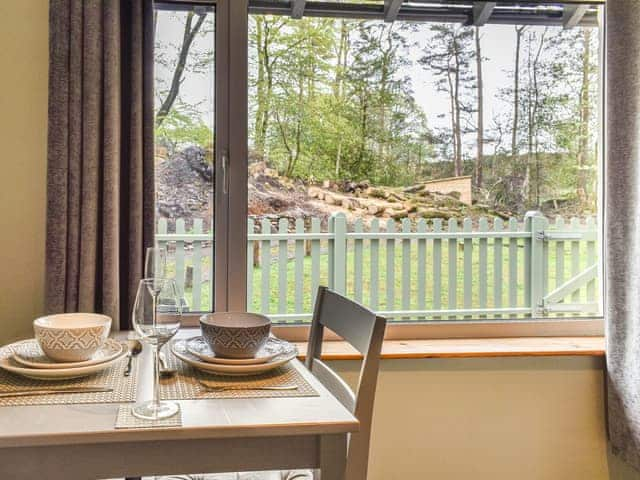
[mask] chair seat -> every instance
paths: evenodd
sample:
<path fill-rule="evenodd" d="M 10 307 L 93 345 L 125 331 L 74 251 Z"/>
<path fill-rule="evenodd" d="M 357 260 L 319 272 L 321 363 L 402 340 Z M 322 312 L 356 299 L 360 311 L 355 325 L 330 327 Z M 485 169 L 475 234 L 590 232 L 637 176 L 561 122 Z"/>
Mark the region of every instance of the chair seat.
<path fill-rule="evenodd" d="M 141 480 L 314 480 L 314 473 L 310 470 L 287 470 L 283 471 L 271 471 L 251 472 L 229 473 L 203 474 L 179 475 L 156 477 L 145 477 Z"/>

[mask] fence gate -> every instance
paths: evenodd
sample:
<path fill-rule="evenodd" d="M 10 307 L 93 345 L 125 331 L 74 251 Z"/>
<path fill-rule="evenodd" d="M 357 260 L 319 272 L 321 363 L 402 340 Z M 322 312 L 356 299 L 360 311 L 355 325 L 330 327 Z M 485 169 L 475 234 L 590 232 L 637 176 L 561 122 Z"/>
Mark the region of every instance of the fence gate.
<path fill-rule="evenodd" d="M 532 256 L 535 250 L 535 245 L 538 244 L 545 259 L 541 264 L 543 269 L 548 267 L 548 257 L 549 249 L 555 246 L 556 250 L 556 276 L 560 278 L 555 288 L 550 291 L 544 286 L 542 296 L 532 296 L 532 315 L 537 316 L 544 316 L 563 313 L 572 314 L 591 314 L 595 315 L 599 313 L 599 304 L 597 290 L 597 283 L 599 266 L 596 253 L 597 231 L 594 218 L 589 218 L 585 226 L 580 225 L 575 219 L 569 225 L 565 225 L 562 219 L 557 220 L 553 229 L 546 229 L 546 220 L 541 217 L 532 217 Z M 564 253 L 567 245 L 570 253 L 569 278 L 564 279 Z M 585 261 L 581 263 L 580 245 L 586 245 Z M 535 273 L 538 278 L 545 278 L 545 274 Z M 532 261 L 532 270 L 536 269 L 536 263 Z"/>

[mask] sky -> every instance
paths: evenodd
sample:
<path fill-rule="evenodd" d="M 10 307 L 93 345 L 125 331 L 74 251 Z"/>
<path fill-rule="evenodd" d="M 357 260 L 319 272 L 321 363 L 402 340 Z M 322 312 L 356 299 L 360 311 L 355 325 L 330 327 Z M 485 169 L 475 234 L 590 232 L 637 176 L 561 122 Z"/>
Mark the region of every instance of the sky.
<path fill-rule="evenodd" d="M 483 67 L 485 110 L 484 121 L 485 127 L 489 127 L 494 117 L 510 114 L 512 106 L 499 98 L 500 88 L 511 85 L 512 79 L 507 72 L 512 69 L 515 55 L 515 35 L 514 26 L 502 25 L 485 25 L 481 30 L 481 46 L 484 58 Z M 437 91 L 433 74 L 414 61 L 402 74 L 410 76 L 416 101 L 427 114 L 429 126 L 433 129 L 449 126 L 449 101 L 446 93 Z M 203 118 L 208 124 L 213 126 L 213 65 L 205 72 L 189 75 L 184 81 L 180 94 L 184 101 L 192 104 L 199 103 Z M 180 44 L 183 32 L 184 12 L 177 13 L 161 11 L 158 20 L 157 31 L 161 41 L 170 44 Z M 430 23 L 420 23 L 415 33 L 411 33 L 408 40 L 424 44 L 425 33 L 430 27 Z M 213 31 L 205 37 L 198 37 L 192 48 L 202 50 L 212 47 L 213 41 Z M 171 73 L 168 69 L 156 68 L 156 76 L 168 83 Z M 417 60 L 421 52 L 417 51 L 413 55 L 413 60 Z M 473 148 L 470 135 L 467 149 Z M 554 55 L 554 51 L 547 51 L 542 55 Z M 541 30 L 545 27 L 528 27 Z"/>

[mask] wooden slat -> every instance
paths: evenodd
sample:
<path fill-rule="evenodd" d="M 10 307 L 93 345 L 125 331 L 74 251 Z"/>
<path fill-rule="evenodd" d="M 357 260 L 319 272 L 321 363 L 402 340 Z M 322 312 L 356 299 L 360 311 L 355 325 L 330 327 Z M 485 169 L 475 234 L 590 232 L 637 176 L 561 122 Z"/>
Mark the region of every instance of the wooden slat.
<path fill-rule="evenodd" d="M 496 5 L 496 2 L 479 1 L 473 3 L 473 20 L 472 22 L 474 26 L 482 26 L 486 24 L 490 17 Z"/>
<path fill-rule="evenodd" d="M 437 310 L 441 309 L 442 302 L 441 301 L 442 292 L 441 288 L 442 282 L 442 240 L 437 238 L 433 240 L 433 286 L 432 293 L 433 297 L 432 299 L 433 309 Z M 433 232 L 437 233 L 442 231 L 442 219 L 433 219 Z"/>
<path fill-rule="evenodd" d="M 493 277 L 494 284 L 493 293 L 493 304 L 494 308 L 502 308 L 503 286 L 503 242 L 501 238 L 496 237 L 494 240 L 494 254 Z M 495 217 L 493 224 L 493 228 L 495 232 L 500 232 L 504 230 L 504 223 L 501 218 Z"/>
<path fill-rule="evenodd" d="M 458 239 L 449 239 L 448 242 L 448 309 L 457 309 L 457 257 Z M 448 232 L 457 232 L 458 228 L 458 224 L 456 218 L 451 218 L 448 222 Z M 455 316 L 451 316 L 450 318 L 455 318 Z"/>
<path fill-rule="evenodd" d="M 301 19 L 304 15 L 306 0 L 292 0 L 291 15 L 292 18 L 297 19 Z"/>
<path fill-rule="evenodd" d="M 395 310 L 395 239 L 386 239 L 386 310 Z M 392 218 L 387 221 L 387 232 L 393 233 L 396 231 L 395 222 Z"/>
<path fill-rule="evenodd" d="M 517 296 L 518 278 L 518 240 L 514 238 L 509 240 L 509 294 L 508 296 L 509 300 L 508 307 L 514 307 L 518 306 Z M 518 224 L 517 219 L 511 218 L 508 223 L 508 227 L 509 231 L 518 231 Z"/>
<path fill-rule="evenodd" d="M 314 306 L 318 288 L 320 284 L 320 240 L 312 239 L 311 242 L 311 290 L 312 300 L 311 305 Z M 321 223 L 319 218 L 313 217 L 311 220 L 311 233 L 320 233 L 321 229 Z"/>
<path fill-rule="evenodd" d="M 556 252 L 556 256 L 555 271 L 556 277 L 555 286 L 556 288 L 561 285 L 565 282 L 565 242 L 561 240 L 555 242 Z M 561 231 L 565 230 L 565 223 L 563 217 L 558 216 L 555 221 L 555 229 Z"/>
<path fill-rule="evenodd" d="M 588 241 L 586 245 L 587 252 L 586 259 L 587 257 L 586 264 L 588 265 L 592 265 L 596 263 L 596 241 Z M 586 298 L 587 302 L 596 300 L 596 281 L 595 279 L 587 283 L 586 290 Z M 591 216 L 587 218 L 586 226 L 587 230 L 592 231 L 596 230 L 596 223 L 595 218 Z"/>
<path fill-rule="evenodd" d="M 370 297 L 369 304 L 371 309 L 378 310 L 379 306 L 379 240 L 371 238 L 370 241 Z M 371 221 L 370 231 L 376 234 L 379 230 L 379 220 L 376 218 Z"/>
<path fill-rule="evenodd" d="M 278 313 L 287 313 L 287 303 L 288 283 L 287 274 L 288 252 L 288 240 L 280 240 L 278 243 Z M 285 218 L 280 218 L 278 224 L 279 233 L 288 233 L 289 221 Z"/>
<path fill-rule="evenodd" d="M 463 249 L 463 304 L 464 308 L 471 308 L 472 304 L 472 294 L 473 282 L 476 278 L 473 273 L 473 261 L 472 257 L 473 253 L 473 241 L 470 237 L 464 240 Z M 468 232 L 472 232 L 472 220 L 466 217 L 463 221 L 463 231 Z"/>
<path fill-rule="evenodd" d="M 549 266 L 550 260 L 549 253 L 550 249 L 549 242 L 545 241 L 542 246 L 543 255 L 542 270 L 543 279 L 542 280 L 542 294 L 543 296 L 547 294 L 549 289 Z M 546 221 L 546 229 L 550 228 L 549 227 L 549 223 L 550 222 Z"/>
<path fill-rule="evenodd" d="M 526 216 L 524 220 L 524 228 L 522 229 L 529 233 L 528 238 L 524 239 L 523 263 L 524 277 L 524 305 L 531 307 L 530 303 L 532 287 L 532 267 L 533 257 L 532 253 L 533 245 L 533 223 L 536 217 L 535 216 L 531 217 Z"/>
<path fill-rule="evenodd" d="M 361 303 L 363 294 L 363 240 L 358 238 L 354 239 L 354 268 L 353 272 L 354 294 L 354 300 Z M 362 218 L 357 218 L 353 224 L 353 231 L 356 233 L 362 233 L 363 229 Z"/>
<path fill-rule="evenodd" d="M 385 0 L 384 5 L 384 18 L 385 22 L 394 22 L 396 19 L 400 10 L 403 0 Z"/>
<path fill-rule="evenodd" d="M 254 245 L 256 242 L 248 239 L 247 246 L 248 250 L 247 257 L 247 310 L 252 312 L 253 306 L 253 291 L 254 269 Z M 253 218 L 248 218 L 247 226 L 247 230 L 248 234 L 254 233 L 255 227 L 255 222 Z"/>
<path fill-rule="evenodd" d="M 184 297 L 185 264 L 185 242 L 181 239 L 176 242 L 176 249 L 175 253 L 176 259 L 175 277 L 176 287 L 177 287 L 179 296 Z M 176 219 L 176 233 L 180 235 L 185 235 L 185 223 L 184 219 Z"/>
<path fill-rule="evenodd" d="M 574 278 L 580 273 L 580 241 L 572 241 L 570 245 L 571 251 L 571 273 Z M 581 229 L 580 220 L 574 216 L 571 220 L 570 227 L 572 231 L 577 231 Z M 575 290 L 571 296 L 572 303 L 576 303 L 580 301 L 580 290 Z"/>
<path fill-rule="evenodd" d="M 402 291 L 402 308 L 407 311 L 410 307 L 411 295 L 411 239 L 402 239 L 402 281 L 401 285 Z M 402 221 L 402 233 L 411 233 L 411 222 L 409 218 L 404 218 Z"/>
<path fill-rule="evenodd" d="M 426 239 L 418 239 L 417 244 L 417 310 L 424 310 L 426 307 L 426 272 L 427 268 L 426 253 L 426 246 L 427 242 Z M 416 228 L 417 233 L 422 233 L 427 231 L 427 224 L 425 218 L 420 218 L 417 223 Z"/>
<path fill-rule="evenodd" d="M 294 313 L 303 313 L 304 283 L 304 259 L 305 255 L 304 240 L 300 239 L 295 241 L 295 260 L 294 283 Z M 295 222 L 295 229 L 296 233 L 304 233 L 305 229 L 304 223 L 304 219 L 298 218 Z"/>
<path fill-rule="evenodd" d="M 487 263 L 488 243 L 488 239 L 480 239 L 478 247 L 478 304 L 480 308 L 487 308 L 487 302 L 488 272 Z M 483 217 L 479 219 L 478 225 L 479 231 L 484 232 L 489 230 L 487 218 Z"/>
<path fill-rule="evenodd" d="M 271 241 L 267 239 L 262 241 L 261 250 L 261 313 L 266 314 L 270 313 L 270 284 L 271 262 Z M 269 219 L 263 218 L 261 225 L 261 234 L 270 234 L 272 229 Z"/>
<path fill-rule="evenodd" d="M 589 9 L 589 5 L 565 5 L 563 11 L 563 28 L 568 29 L 576 27 L 580 22 Z"/>
<path fill-rule="evenodd" d="M 333 289 L 338 293 L 345 295 L 347 283 L 347 226 L 346 217 L 343 213 L 339 213 L 332 217 L 333 223 L 333 231 L 334 235 L 331 259 L 331 272 L 333 276 Z"/>
<path fill-rule="evenodd" d="M 202 282 L 202 242 L 197 240 L 193 242 L 192 261 L 192 300 L 191 311 L 197 312 L 202 310 L 201 300 Z M 203 229 L 203 223 L 202 219 L 194 219 L 193 231 L 196 235 L 202 233 Z"/>

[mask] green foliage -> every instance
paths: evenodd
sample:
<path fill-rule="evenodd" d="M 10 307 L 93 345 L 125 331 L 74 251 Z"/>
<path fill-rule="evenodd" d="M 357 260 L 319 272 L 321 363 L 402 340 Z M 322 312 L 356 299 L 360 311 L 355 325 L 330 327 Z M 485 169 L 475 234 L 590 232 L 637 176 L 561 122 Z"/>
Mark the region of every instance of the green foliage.
<path fill-rule="evenodd" d="M 309 19 L 295 20 L 264 16 L 253 16 L 250 25 L 250 86 L 250 111 L 255 114 L 251 135 L 253 155 L 268 162 L 282 174 L 309 180 L 337 179 L 369 180 L 373 182 L 394 185 L 412 182 L 432 154 L 431 135 L 424 113 L 414 100 L 409 81 L 400 74 L 407 62 L 409 47 L 406 33 L 414 27 L 410 25 L 348 20 Z"/>
<path fill-rule="evenodd" d="M 179 149 L 192 145 L 197 145 L 211 151 L 214 143 L 214 136 L 211 127 L 205 123 L 197 109 L 191 106 L 180 103 L 176 103 L 170 111 L 161 125 L 156 128 L 156 142 L 168 148 L 172 153 Z"/>
<path fill-rule="evenodd" d="M 598 81 L 598 34 L 593 30 L 518 26 L 514 34 L 514 45 L 518 44 L 518 63 L 504 71 L 504 83 L 498 99 L 491 99 L 495 115 L 491 126 L 485 126 L 483 158 L 474 157 L 478 139 L 477 114 L 478 79 L 474 29 L 457 24 L 421 24 L 343 19 L 309 18 L 295 20 L 288 17 L 251 15 L 249 25 L 249 146 L 251 161 L 262 160 L 285 176 L 311 181 L 334 180 L 368 180 L 374 184 L 401 186 L 435 178 L 472 174 L 475 161 L 483 163 L 484 180 L 475 197 L 483 203 L 517 212 L 541 207 L 548 201 L 572 199 L 580 211 L 594 211 L 597 189 L 596 158 Z M 156 130 L 158 141 L 173 150 L 194 144 L 212 148 L 214 138 L 201 105 L 188 105 L 179 94 L 163 123 Z M 429 123 L 429 105 L 418 105 L 413 88 L 425 88 L 417 82 L 429 79 L 450 104 L 445 127 L 433 128 Z M 206 41 L 190 50 L 184 76 L 210 71 L 214 56 Z M 180 45 L 156 44 L 158 66 L 168 70 L 177 68 L 176 55 Z M 166 78 L 157 84 L 159 97 L 165 97 L 171 91 Z M 212 26 L 207 23 L 200 36 L 210 33 Z M 412 71 L 423 71 L 424 77 L 409 76 Z M 484 48 L 480 60 L 493 52 Z"/>

